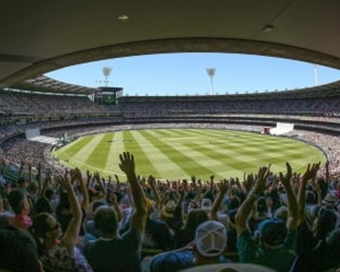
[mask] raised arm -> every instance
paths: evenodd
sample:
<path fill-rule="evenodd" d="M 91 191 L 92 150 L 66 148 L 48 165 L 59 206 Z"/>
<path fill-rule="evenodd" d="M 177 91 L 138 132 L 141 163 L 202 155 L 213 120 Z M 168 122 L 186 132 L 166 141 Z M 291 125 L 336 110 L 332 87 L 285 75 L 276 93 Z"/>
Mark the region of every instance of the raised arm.
<path fill-rule="evenodd" d="M 306 189 L 308 181 L 315 178 L 316 175 L 320 165 L 320 163 L 316 164 L 313 164 L 310 168 L 310 164 L 308 164 L 307 168 L 303 176 L 299 185 L 298 196 L 297 194 L 298 210 L 298 225 L 305 221 L 306 220 L 305 215 L 305 209 Z"/>
<path fill-rule="evenodd" d="M 97 200 L 101 200 L 106 199 L 107 195 L 107 192 L 105 188 L 104 187 L 103 182 L 100 177 L 100 173 L 98 172 L 97 171 L 94 175 L 94 178 L 97 185 L 98 183 L 99 189 L 100 187 L 100 192 L 99 196 Z"/>
<path fill-rule="evenodd" d="M 79 202 L 73 189 L 70 181 L 68 178 L 68 173 L 69 172 L 65 171 L 65 175 L 63 176 L 60 175 L 56 177 L 56 181 L 61 183 L 64 188 L 66 189 L 68 198 L 69 200 L 71 212 L 72 212 L 73 216 L 66 230 L 62 239 L 63 242 L 70 255 L 73 256 L 74 252 L 74 248 L 78 240 L 78 236 L 81 224 L 82 216 L 82 214 Z"/>
<path fill-rule="evenodd" d="M 81 205 L 81 206 L 86 212 L 90 205 L 89 203 L 89 199 L 88 190 L 87 190 L 85 182 L 83 178 L 82 173 L 79 168 L 75 168 L 73 173 L 74 175 L 74 177 L 77 181 L 79 185 L 80 191 L 83 198 Z"/>
<path fill-rule="evenodd" d="M 135 210 L 131 218 L 130 227 L 139 231 L 142 233 L 144 233 L 147 216 L 147 212 L 146 199 L 144 192 L 140 184 L 137 179 L 135 171 L 135 165 L 134 156 L 128 152 L 124 152 L 119 156 L 120 160 L 119 168 L 126 174 L 128 183 L 129 183 L 133 200 L 135 206 Z"/>
<path fill-rule="evenodd" d="M 288 205 L 287 226 L 288 229 L 296 229 L 298 224 L 298 209 L 297 200 L 295 195 L 291 184 L 292 174 L 292 169 L 289 163 L 287 161 L 286 165 L 287 169 L 287 172 L 284 176 L 284 174 L 280 172 L 280 180 L 283 185 L 284 188 L 287 195 Z"/>
<path fill-rule="evenodd" d="M 218 211 L 225 195 L 229 188 L 229 183 L 227 180 L 223 180 L 225 181 L 222 181 L 218 184 L 219 190 L 217 197 L 213 203 L 210 215 L 210 219 L 213 220 L 218 220 Z"/>
<path fill-rule="evenodd" d="M 239 208 L 235 216 L 235 219 L 237 234 L 239 237 L 246 229 L 247 231 L 247 220 L 253 208 L 254 204 L 258 197 L 266 188 L 266 181 L 269 174 L 269 167 L 260 167 L 255 184 L 255 186 L 253 190 L 249 192 L 247 197 Z M 251 179 L 254 177 L 252 175 L 248 175 L 247 179 L 247 183 L 249 184 L 253 183 Z"/>
<path fill-rule="evenodd" d="M 151 175 L 150 175 L 147 180 L 148 183 L 154 195 L 155 199 L 155 207 L 158 209 L 162 208 L 161 207 L 161 201 L 158 191 L 157 191 L 155 178 Z"/>
<path fill-rule="evenodd" d="M 39 162 L 37 166 L 38 174 L 38 181 L 37 179 L 38 187 L 38 195 L 40 196 L 44 196 L 43 188 L 42 183 L 42 162 Z"/>
<path fill-rule="evenodd" d="M 28 169 L 28 184 L 31 184 L 33 182 L 32 173 L 32 163 L 30 162 L 27 163 Z"/>

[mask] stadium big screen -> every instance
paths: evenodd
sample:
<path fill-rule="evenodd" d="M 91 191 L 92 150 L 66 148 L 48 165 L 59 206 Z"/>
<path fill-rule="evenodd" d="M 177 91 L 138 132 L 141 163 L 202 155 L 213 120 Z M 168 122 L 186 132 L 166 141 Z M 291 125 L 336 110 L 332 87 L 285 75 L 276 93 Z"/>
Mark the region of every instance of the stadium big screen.
<path fill-rule="evenodd" d="M 116 104 L 116 97 L 114 93 L 112 94 L 103 94 L 102 97 L 102 103 L 108 105 L 112 105 Z"/>

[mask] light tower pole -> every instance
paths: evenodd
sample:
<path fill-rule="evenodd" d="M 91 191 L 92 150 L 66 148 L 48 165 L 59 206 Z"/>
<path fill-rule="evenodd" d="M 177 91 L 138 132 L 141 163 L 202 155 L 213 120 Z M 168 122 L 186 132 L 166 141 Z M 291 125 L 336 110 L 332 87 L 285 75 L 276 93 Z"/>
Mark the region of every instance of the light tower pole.
<path fill-rule="evenodd" d="M 215 68 L 207 68 L 206 70 L 209 77 L 210 77 L 211 83 L 211 95 L 215 94 L 214 93 L 213 77 L 214 77 L 216 70 Z"/>

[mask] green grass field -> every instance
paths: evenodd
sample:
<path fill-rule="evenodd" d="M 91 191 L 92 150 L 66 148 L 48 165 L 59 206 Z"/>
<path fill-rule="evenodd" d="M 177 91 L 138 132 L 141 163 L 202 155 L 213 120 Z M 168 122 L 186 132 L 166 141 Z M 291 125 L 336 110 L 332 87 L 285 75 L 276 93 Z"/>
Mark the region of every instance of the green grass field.
<path fill-rule="evenodd" d="M 272 164 L 271 168 L 274 173 L 286 170 L 285 161 L 290 162 L 294 171 L 299 172 L 304 171 L 308 163 L 325 162 L 326 158 L 322 152 L 315 147 L 294 139 L 283 137 L 277 137 L 237 131 L 202 129 L 152 129 L 148 130 L 132 130 L 93 135 L 80 138 L 52 153 L 69 167 L 78 167 L 82 170 L 98 171 L 105 177 L 115 174 L 121 175 L 123 174 L 119 168 L 119 154 L 124 151 L 128 151 L 134 154 L 136 163 L 137 173 L 145 177 L 151 174 L 160 179 L 178 179 L 189 178 L 194 175 L 197 179 L 208 180 L 210 175 L 214 172 L 216 179 L 235 177 L 243 178 L 244 173 L 257 173 L 259 167 L 265 165 Z"/>

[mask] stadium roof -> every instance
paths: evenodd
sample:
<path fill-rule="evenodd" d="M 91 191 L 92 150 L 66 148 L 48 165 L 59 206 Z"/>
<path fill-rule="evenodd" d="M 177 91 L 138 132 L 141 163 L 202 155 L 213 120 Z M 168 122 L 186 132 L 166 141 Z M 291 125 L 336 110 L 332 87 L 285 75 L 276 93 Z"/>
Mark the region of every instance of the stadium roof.
<path fill-rule="evenodd" d="M 62 82 L 53 79 L 42 75 L 33 78 L 27 79 L 12 86 L 14 88 L 22 90 L 27 90 L 37 92 L 49 93 L 62 94 L 75 94 L 88 95 L 94 93 L 100 89 L 86 87 Z"/>
<path fill-rule="evenodd" d="M 245 53 L 280 57 L 300 60 L 340 69 L 340 37 L 339 33 L 340 19 L 340 0 L 261 0 L 257 1 L 241 0 L 212 0 L 158 1 L 154 0 L 142 1 L 109 0 L 87 1 L 82 0 L 62 1 L 38 1 L 4 1 L 1 6 L 0 15 L 0 88 L 13 86 L 27 79 L 31 79 L 53 70 L 80 63 L 111 58 L 147 54 L 177 52 L 212 52 Z M 59 87 L 45 79 L 47 83 L 58 89 Z M 74 86 L 74 91 L 79 87 Z"/>

